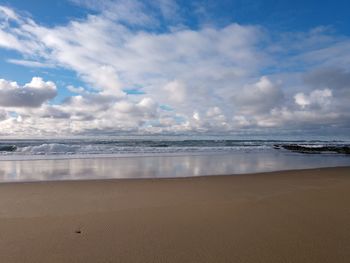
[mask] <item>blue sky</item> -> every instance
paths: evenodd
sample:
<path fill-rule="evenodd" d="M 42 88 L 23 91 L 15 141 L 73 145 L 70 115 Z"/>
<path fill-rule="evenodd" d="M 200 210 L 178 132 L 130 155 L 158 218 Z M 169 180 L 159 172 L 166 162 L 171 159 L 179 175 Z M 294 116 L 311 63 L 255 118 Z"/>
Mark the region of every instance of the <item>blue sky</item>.
<path fill-rule="evenodd" d="M 221 26 L 234 22 L 242 24 L 248 24 L 261 25 L 277 31 L 305 31 L 321 25 L 334 27 L 340 33 L 349 35 L 350 31 L 349 25 L 350 21 L 348 13 L 349 3 L 344 0 L 333 1 L 297 0 L 294 1 L 284 0 L 277 1 L 273 0 L 225 0 L 217 1 L 213 0 L 199 1 L 176 1 L 184 16 L 187 25 L 191 27 L 198 27 L 198 24 L 206 20 Z M 78 18 L 82 19 L 92 11 L 68 1 L 56 0 L 49 1 L 41 0 L 24 1 L 20 0 L 2 1 L 1 5 L 9 6 L 16 9 L 21 12 L 28 12 L 39 23 L 52 26 L 59 24 L 64 24 L 68 22 L 72 19 Z"/>
<path fill-rule="evenodd" d="M 349 3 L 345 1 L 274 1 L 270 0 L 204 1 L 157 0 L 152 2 L 136 0 L 85 0 L 49 1 L 37 0 L 27 1 L 0 1 L 0 113 L 0 136 L 63 136 L 117 134 L 268 134 L 272 131 L 294 134 L 331 134 L 335 132 L 345 134 L 349 133 L 350 30 Z"/>

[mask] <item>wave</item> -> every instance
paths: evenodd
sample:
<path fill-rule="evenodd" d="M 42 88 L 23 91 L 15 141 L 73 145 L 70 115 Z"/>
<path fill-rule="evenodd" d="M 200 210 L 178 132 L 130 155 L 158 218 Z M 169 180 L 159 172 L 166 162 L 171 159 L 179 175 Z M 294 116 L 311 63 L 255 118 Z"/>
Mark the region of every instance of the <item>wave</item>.
<path fill-rule="evenodd" d="M 23 147 L 18 149 L 17 153 L 28 154 L 38 155 L 51 154 L 72 154 L 76 153 L 79 149 L 80 147 L 77 145 L 73 145 L 61 144 L 53 143 L 51 144 L 43 144 L 35 146 L 29 146 Z"/>
<path fill-rule="evenodd" d="M 287 150 L 295 152 L 308 153 L 333 152 L 334 153 L 348 153 L 349 145 L 341 141 L 287 141 L 265 140 L 70 140 L 26 140 L 0 141 L 0 156 L 5 156 L 18 155 L 23 156 L 54 155 L 73 155 L 126 154 L 141 154 L 194 153 L 215 152 L 222 153 L 227 152 L 273 150 Z"/>
<path fill-rule="evenodd" d="M 230 141 L 197 141 L 193 140 L 181 141 L 156 141 L 134 140 L 128 141 L 61 141 L 57 142 L 25 141 L 16 142 L 12 147 L 5 145 L 0 146 L 0 151 L 3 150 L 0 154 L 7 155 L 11 154 L 24 155 L 56 155 L 61 154 L 65 155 L 82 154 L 102 154 L 145 153 L 167 153 L 190 152 L 203 152 L 207 151 L 214 152 L 237 151 L 239 150 L 260 149 L 268 147 L 266 144 L 248 141 L 244 142 Z"/>

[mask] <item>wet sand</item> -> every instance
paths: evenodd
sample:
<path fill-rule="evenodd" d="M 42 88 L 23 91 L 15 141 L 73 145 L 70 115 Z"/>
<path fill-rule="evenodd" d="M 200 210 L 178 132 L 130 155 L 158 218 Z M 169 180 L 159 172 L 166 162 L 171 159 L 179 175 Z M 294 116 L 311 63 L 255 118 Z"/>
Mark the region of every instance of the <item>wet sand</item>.
<path fill-rule="evenodd" d="M 208 262 L 350 262 L 350 167 L 344 167 L 243 175 L 169 179 L 153 179 L 74 181 L 19 183 L 0 183 L 0 261 L 8 263 L 17 262 Z"/>

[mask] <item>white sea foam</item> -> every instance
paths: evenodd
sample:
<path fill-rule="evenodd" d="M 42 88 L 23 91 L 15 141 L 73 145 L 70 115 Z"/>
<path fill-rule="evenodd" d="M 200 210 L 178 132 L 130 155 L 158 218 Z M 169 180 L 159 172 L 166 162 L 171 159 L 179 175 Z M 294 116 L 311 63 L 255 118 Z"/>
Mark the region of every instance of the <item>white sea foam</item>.
<path fill-rule="evenodd" d="M 307 148 L 321 148 L 327 146 L 326 144 L 299 144 L 299 146 Z"/>
<path fill-rule="evenodd" d="M 164 155 L 205 154 L 243 152 L 276 151 L 273 145 L 296 144 L 305 147 L 319 148 L 325 145 L 343 145 L 345 142 L 326 142 L 316 141 L 308 142 L 302 141 L 298 142 L 292 141 L 256 140 L 159 140 L 12 140 L 10 141 L 0 140 L 0 160 L 46 159 L 65 158 L 81 158 L 117 156 L 121 157 L 126 156 L 141 156 Z"/>
<path fill-rule="evenodd" d="M 44 144 L 32 146 L 28 146 L 21 148 L 14 152 L 14 154 L 41 155 L 72 154 L 108 154 L 116 153 L 114 154 L 131 153 L 166 153 L 189 152 L 205 152 L 209 151 L 213 152 L 232 151 L 255 149 L 259 149 L 266 148 L 266 146 L 253 146 L 249 147 L 245 146 L 235 146 L 207 147 L 203 146 L 199 147 L 181 147 L 177 146 L 165 147 L 157 147 L 135 146 L 119 146 L 111 145 L 113 146 L 105 145 L 73 145 L 59 144 L 53 143 L 55 144 Z"/>

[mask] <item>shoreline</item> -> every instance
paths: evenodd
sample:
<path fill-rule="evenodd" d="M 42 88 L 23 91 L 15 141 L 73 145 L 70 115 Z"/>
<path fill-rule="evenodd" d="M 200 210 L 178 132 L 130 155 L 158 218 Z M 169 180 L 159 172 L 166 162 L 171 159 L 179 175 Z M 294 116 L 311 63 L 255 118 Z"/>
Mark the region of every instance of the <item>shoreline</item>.
<path fill-rule="evenodd" d="M 114 154 L 116 153 L 108 154 L 82 154 L 62 155 L 64 154 L 56 155 L 19 155 L 14 157 L 23 157 L 18 159 L 11 159 L 14 156 L 8 155 L 9 159 L 3 158 L 2 160 L 0 157 L 0 162 L 11 161 L 34 161 L 57 160 L 76 160 L 83 159 L 81 160 L 92 159 L 101 159 L 108 158 L 106 159 L 121 158 L 137 158 L 144 157 L 148 158 L 157 157 L 182 157 L 187 156 L 218 155 L 237 154 L 237 152 L 217 152 L 213 151 L 213 152 L 204 151 L 202 152 L 183 152 L 175 153 L 177 152 L 161 153 L 128 153 Z M 45 158 L 41 158 L 39 157 L 45 156 Z M 0 156 L 3 157 L 5 156 Z"/>
<path fill-rule="evenodd" d="M 246 152 L 211 154 L 185 155 L 129 157 L 125 156 L 121 158 L 117 157 L 88 159 L 67 159 L 8 161 L 0 161 L 0 182 L 54 181 L 71 180 L 105 179 L 144 178 L 171 178 L 207 176 L 214 175 L 248 174 L 260 172 L 267 172 L 298 169 L 305 169 L 327 167 L 333 167 L 350 166 L 350 157 L 332 154 L 310 155 L 295 153 L 274 152 L 266 151 L 264 152 Z"/>
<path fill-rule="evenodd" d="M 224 178 L 228 177 L 251 176 L 278 175 L 282 174 L 285 175 L 289 173 L 308 172 L 316 172 L 322 170 L 346 169 L 350 169 L 350 165 L 346 165 L 342 166 L 334 166 L 313 168 L 309 168 L 291 169 L 271 171 L 267 171 L 252 173 L 223 174 L 203 175 L 193 175 L 178 177 L 157 177 L 135 178 L 105 178 L 97 179 L 99 178 L 91 179 L 76 179 L 50 180 L 14 181 L 10 181 L 0 182 L 0 187 L 1 185 L 20 184 L 34 184 L 57 183 L 74 183 L 83 182 L 81 183 L 105 182 L 132 181 L 163 181 L 184 180 L 188 180 L 208 178 Z"/>
<path fill-rule="evenodd" d="M 345 262 L 350 258 L 350 167 L 338 167 L 238 175 L 207 176 L 183 178 L 139 179 L 120 179 L 14 183 L 0 184 L 0 253 L 3 261 L 8 263 L 31 262 L 215 262 Z"/>
<path fill-rule="evenodd" d="M 117 153 L 103 154 L 99 153 L 95 154 L 65 154 L 33 155 L 0 155 L 0 163 L 3 162 L 13 161 L 16 162 L 28 161 L 63 160 L 77 160 L 81 159 L 85 160 L 92 159 L 98 159 L 129 158 L 140 158 L 144 157 L 148 158 L 157 157 L 175 157 L 198 156 L 223 155 L 228 155 L 243 154 L 237 151 L 214 151 L 202 150 L 204 151 L 192 152 L 151 152 L 141 153 L 137 152 L 133 153 Z M 310 155 L 314 155 L 340 157 L 348 157 L 350 153 L 323 152 L 311 151 L 305 151 L 283 150 L 273 147 L 269 149 L 265 149 L 266 152 L 285 154 Z M 242 152 L 245 154 L 249 154 L 251 152 Z M 258 153 L 255 151 L 250 151 L 253 153 Z"/>

